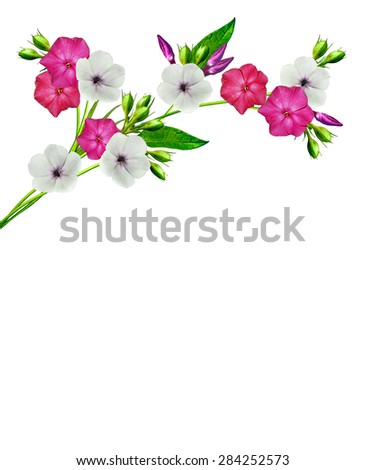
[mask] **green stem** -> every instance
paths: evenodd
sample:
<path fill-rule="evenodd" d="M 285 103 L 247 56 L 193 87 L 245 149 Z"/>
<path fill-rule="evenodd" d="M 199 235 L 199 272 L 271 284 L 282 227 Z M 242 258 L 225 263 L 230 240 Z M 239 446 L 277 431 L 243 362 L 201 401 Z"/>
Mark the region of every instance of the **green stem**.
<path fill-rule="evenodd" d="M 83 175 L 84 174 L 85 174 L 90 171 L 100 166 L 100 165 L 101 164 L 97 163 L 80 171 L 77 175 L 78 177 Z"/>
<path fill-rule="evenodd" d="M 7 219 L 15 213 L 25 202 L 35 191 L 37 190 L 33 189 L 27 193 L 14 207 L 4 218 L 3 220 L 5 220 Z M 3 221 L 0 221 L 0 225 L 1 227 L 1 222 Z"/>
<path fill-rule="evenodd" d="M 27 193 L 18 203 L 15 207 L 19 207 L 18 206 L 22 205 L 23 202 L 27 200 L 30 196 L 36 192 L 36 191 L 37 190 L 33 189 Z"/>
<path fill-rule="evenodd" d="M 76 111 L 77 115 L 76 120 L 76 135 L 78 135 L 80 124 L 80 106 L 78 106 Z"/>
<path fill-rule="evenodd" d="M 25 203 L 23 206 L 18 207 L 18 208 L 12 215 L 7 217 L 0 221 L 0 228 L 4 227 L 10 222 L 23 212 L 28 209 L 46 194 L 48 194 L 43 192 L 38 195 Z"/>
<path fill-rule="evenodd" d="M 224 104 L 228 104 L 227 101 L 223 100 L 218 100 L 220 101 L 215 101 L 203 103 L 198 106 L 200 107 L 204 107 L 218 105 Z"/>

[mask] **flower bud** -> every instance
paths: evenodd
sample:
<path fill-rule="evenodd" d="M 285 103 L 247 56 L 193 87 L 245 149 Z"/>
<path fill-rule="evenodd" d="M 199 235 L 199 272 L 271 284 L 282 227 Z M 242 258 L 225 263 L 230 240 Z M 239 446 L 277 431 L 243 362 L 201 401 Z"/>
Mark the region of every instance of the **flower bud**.
<path fill-rule="evenodd" d="M 332 142 L 332 138 L 334 137 L 334 134 L 333 134 L 327 129 L 325 127 L 317 126 L 312 125 L 313 130 L 315 134 L 320 141 L 324 143 L 328 143 Z"/>
<path fill-rule="evenodd" d="M 328 50 L 329 49 L 328 42 L 327 40 L 324 40 L 319 37 L 319 38 L 313 49 L 312 54 L 312 55 L 315 60 L 317 60 L 323 56 Z"/>
<path fill-rule="evenodd" d="M 166 151 L 160 150 L 156 150 L 158 151 L 149 151 L 148 153 L 156 160 L 162 163 L 166 163 L 171 161 L 171 153 Z"/>
<path fill-rule="evenodd" d="M 138 101 L 136 105 L 136 109 L 138 109 L 142 107 L 147 107 L 150 103 L 151 99 L 151 95 L 145 95 Z"/>
<path fill-rule="evenodd" d="M 18 56 L 26 60 L 33 60 L 38 59 L 43 57 L 43 56 L 33 49 L 28 48 L 24 48 L 18 52 Z"/>
<path fill-rule="evenodd" d="M 346 55 L 345 51 L 340 50 L 336 50 L 332 52 L 328 54 L 328 55 L 326 58 L 326 63 L 335 63 L 339 62 L 344 59 Z"/>
<path fill-rule="evenodd" d="M 175 64 L 175 58 L 173 50 L 169 43 L 163 39 L 160 35 L 157 35 L 158 40 L 160 48 L 162 52 L 165 57 L 170 63 L 171 64 Z"/>
<path fill-rule="evenodd" d="M 207 66 L 213 66 L 215 65 L 222 60 L 227 47 L 227 43 L 225 44 L 224 44 L 215 51 L 209 58 L 207 64 Z"/>
<path fill-rule="evenodd" d="M 338 49 L 330 53 L 320 61 L 319 66 L 324 66 L 327 64 L 331 64 L 339 62 L 344 59 L 346 55 L 345 51 Z"/>
<path fill-rule="evenodd" d="M 179 59 L 182 65 L 184 65 L 191 62 L 191 52 L 190 48 L 186 45 L 179 49 Z"/>
<path fill-rule="evenodd" d="M 149 115 L 150 111 L 149 107 L 140 107 L 138 110 L 137 108 L 131 120 L 131 122 L 140 122 L 145 120 Z"/>
<path fill-rule="evenodd" d="M 150 165 L 150 169 L 153 174 L 157 177 L 162 180 L 165 180 L 166 178 L 166 174 L 162 167 L 159 164 L 151 162 Z"/>
<path fill-rule="evenodd" d="M 203 70 L 205 76 L 218 74 L 219 73 L 225 70 L 228 66 L 234 59 L 232 56 L 231 58 L 227 58 L 222 60 L 216 64 L 211 66 L 207 65 Z"/>
<path fill-rule="evenodd" d="M 318 157 L 320 153 L 320 148 L 318 142 L 309 135 L 309 132 L 308 134 L 308 138 L 307 149 L 311 157 L 314 159 L 318 158 Z"/>
<path fill-rule="evenodd" d="M 331 126 L 335 126 L 340 127 L 344 125 L 339 121 L 333 117 L 324 113 L 320 112 L 315 112 L 315 119 L 323 124 Z"/>
<path fill-rule="evenodd" d="M 156 131 L 161 129 L 164 127 L 164 123 L 160 120 L 159 119 L 156 119 L 152 120 L 143 124 L 140 128 L 141 129 L 151 131 Z"/>
<path fill-rule="evenodd" d="M 48 52 L 50 49 L 50 44 L 47 38 L 45 38 L 38 30 L 38 32 L 37 34 L 32 36 L 34 46 L 43 51 L 44 51 Z"/>
<path fill-rule="evenodd" d="M 126 93 L 128 94 L 123 94 L 122 99 L 122 108 L 126 116 L 128 116 L 132 109 L 134 104 L 134 99 L 131 94 L 132 93 Z"/>
<path fill-rule="evenodd" d="M 195 58 L 195 63 L 198 65 L 206 60 L 209 55 L 210 51 L 208 46 L 202 46 L 196 51 Z"/>

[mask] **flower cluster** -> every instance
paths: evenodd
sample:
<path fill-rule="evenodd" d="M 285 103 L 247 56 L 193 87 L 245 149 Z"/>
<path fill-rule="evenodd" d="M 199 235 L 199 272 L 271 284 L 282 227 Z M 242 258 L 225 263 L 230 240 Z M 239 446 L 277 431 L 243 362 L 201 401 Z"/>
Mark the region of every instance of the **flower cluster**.
<path fill-rule="evenodd" d="M 270 93 L 267 89 L 268 77 L 253 64 L 245 64 L 238 68 L 232 68 L 222 74 L 221 96 L 225 102 L 230 104 L 242 115 L 249 109 L 256 109 L 260 115 L 264 116 L 269 126 L 269 133 L 274 136 L 292 136 L 297 137 L 304 135 L 308 140 L 307 148 L 311 158 L 317 158 L 320 153 L 319 141 L 324 144 L 331 142 L 334 135 L 327 129 L 313 123 L 314 119 L 328 126 L 343 126 L 338 120 L 326 114 L 313 110 L 325 104 L 330 76 L 326 66 L 341 61 L 345 56 L 345 52 L 339 49 L 328 53 L 330 47 L 327 40 L 319 38 L 314 46 L 311 57 L 301 57 L 295 60 L 294 64 L 285 65 L 281 71 L 281 84 Z M 195 111 L 211 93 L 211 86 L 204 78 L 209 75 L 223 72 L 234 58 L 222 59 L 228 43 L 221 44 L 213 53 L 204 40 L 192 49 L 186 45 L 179 49 L 179 59 L 182 65 L 177 65 L 172 47 L 162 37 L 158 36 L 159 45 L 164 56 L 172 64 L 162 72 L 162 82 L 158 89 L 159 96 L 168 104 L 183 112 Z"/>
<path fill-rule="evenodd" d="M 151 118 L 154 99 L 150 94 L 138 98 L 121 90 L 125 80 L 125 68 L 114 62 L 111 55 L 104 51 L 91 52 L 88 43 L 82 38 L 59 37 L 52 44 L 38 31 L 30 40 L 34 48 L 23 48 L 18 54 L 22 59 L 39 61 L 42 69 L 35 79 L 34 99 L 54 117 L 70 108 L 76 108 L 77 125 L 74 140 L 69 150 L 59 145 L 49 144 L 43 153 L 33 156 L 29 164 L 29 171 L 33 179 L 33 187 L 0 222 L 2 228 L 48 193 L 69 191 L 75 187 L 79 177 L 97 168 L 121 187 L 128 188 L 149 172 L 161 180 L 167 179 L 164 166 L 170 163 L 173 150 L 191 150 L 206 145 L 207 141 L 165 124 L 166 119 L 180 112 L 191 113 L 201 107 L 230 104 L 242 115 L 252 108 L 266 119 L 272 136 L 304 136 L 307 140 L 308 152 L 313 159 L 320 155 L 320 143 L 331 143 L 334 136 L 326 127 L 315 125 L 315 120 L 326 126 L 342 126 L 338 120 L 318 110 L 325 102 L 329 81 L 328 65 L 340 62 L 346 54 L 340 49 L 331 52 L 327 40 L 318 39 L 312 51 L 312 57 L 299 57 L 293 64 L 283 66 L 281 73 L 281 84 L 268 92 L 268 76 L 251 63 L 226 70 L 235 58 L 224 57 L 235 28 L 235 18 L 227 24 L 206 36 L 194 46 L 179 46 L 176 56 L 172 47 L 161 35 L 157 36 L 159 46 L 169 65 L 162 71 L 162 80 L 156 93 L 170 107 L 163 115 Z M 221 74 L 221 100 L 207 102 L 213 91 L 209 76 Z M 99 102 L 116 103 L 105 115 L 95 117 Z M 82 169 L 82 160 L 86 157 L 94 163 Z M 111 118 L 118 110 L 121 114 L 120 118 Z"/>
<path fill-rule="evenodd" d="M 313 49 L 312 57 L 301 57 L 295 60 L 294 64 L 285 65 L 281 71 L 281 85 L 276 87 L 272 92 L 268 92 L 266 87 L 268 80 L 264 74 L 251 64 L 244 65 L 238 69 L 231 69 L 223 74 L 222 81 L 221 96 L 237 110 L 240 114 L 244 114 L 248 109 L 257 109 L 259 114 L 263 115 L 269 125 L 269 133 L 274 136 L 292 136 L 297 137 L 304 135 L 308 140 L 307 148 L 311 158 L 317 158 L 320 153 L 320 147 L 316 138 L 323 144 L 330 143 L 334 135 L 328 129 L 316 125 L 312 122 L 315 119 L 323 124 L 331 126 L 343 126 L 338 120 L 324 113 L 312 110 L 323 105 L 326 100 L 326 91 L 329 86 L 329 73 L 327 69 L 328 64 L 339 62 L 345 57 L 345 51 L 337 50 L 326 55 L 329 49 L 328 42 L 319 38 Z"/>

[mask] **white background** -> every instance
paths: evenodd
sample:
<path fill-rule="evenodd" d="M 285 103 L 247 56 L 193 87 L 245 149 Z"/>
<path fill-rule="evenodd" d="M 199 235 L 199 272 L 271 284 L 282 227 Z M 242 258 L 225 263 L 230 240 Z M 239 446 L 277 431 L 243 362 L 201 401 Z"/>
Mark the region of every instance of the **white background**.
<path fill-rule="evenodd" d="M 35 76 L 41 68 L 34 62 L 19 61 L 15 53 L 38 28 L 53 41 L 60 36 L 83 36 L 93 50 L 108 50 L 126 69 L 125 91 L 155 93 L 165 63 L 155 39 L 158 32 L 173 44 L 192 43 L 237 16 L 237 28 L 227 52 L 235 57 L 235 67 L 252 62 L 270 77 L 269 89 L 279 84 L 280 67 L 310 53 L 319 33 L 347 50 L 349 59 L 331 68 L 332 79 L 324 111 L 342 120 L 346 126 L 335 130 L 339 137 L 316 162 L 310 159 L 300 139 L 270 137 L 265 120 L 253 112 L 242 117 L 230 106 L 198 110 L 195 114 L 173 117 L 168 123 L 211 141 L 198 151 L 176 153 L 166 184 L 149 174 L 129 190 L 122 189 L 96 170 L 80 180 L 75 192 L 48 196 L 0 232 L 1 302 L 0 333 L 1 382 L 0 423 L 0 468 L 11 470 L 75 470 L 77 456 L 167 456 L 171 455 L 216 457 L 220 454 L 291 454 L 291 470 L 363 470 L 364 414 L 364 389 L 363 206 L 364 196 L 363 103 L 363 26 L 358 2 L 228 1 L 216 3 L 191 1 L 85 2 L 11 2 L 0 20 L 2 70 L 0 206 L 1 218 L 32 185 L 26 163 L 50 143 L 71 145 L 75 118 L 73 109 L 55 119 L 32 99 Z M 163 217 L 218 216 L 225 207 L 236 217 L 282 216 L 284 206 L 291 206 L 293 214 L 307 216 L 300 227 L 307 242 L 277 243 L 197 243 L 60 243 L 60 220 L 68 215 L 80 216 L 82 206 L 101 218 L 127 216 L 134 207 Z M 219 77 L 214 77 L 214 98 L 219 99 Z M 157 98 L 157 111 L 167 109 Z"/>

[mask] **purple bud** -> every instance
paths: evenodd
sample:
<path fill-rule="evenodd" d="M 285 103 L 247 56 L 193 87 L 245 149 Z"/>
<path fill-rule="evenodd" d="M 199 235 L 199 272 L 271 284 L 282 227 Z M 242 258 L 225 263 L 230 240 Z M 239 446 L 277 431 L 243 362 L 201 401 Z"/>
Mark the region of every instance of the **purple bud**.
<path fill-rule="evenodd" d="M 171 64 L 175 64 L 175 58 L 173 50 L 169 43 L 163 39 L 160 35 L 157 35 L 158 41 L 162 52 L 165 57 L 170 63 Z"/>
<path fill-rule="evenodd" d="M 212 66 L 206 66 L 203 70 L 205 76 L 218 74 L 219 73 L 226 69 L 228 66 L 234 59 L 232 56 L 231 58 L 227 58 L 222 60 L 216 64 Z"/>
<path fill-rule="evenodd" d="M 210 57 L 207 63 L 208 66 L 212 66 L 215 65 L 222 60 L 224 54 L 227 46 L 227 44 L 224 44 L 215 51 Z"/>
<path fill-rule="evenodd" d="M 323 124 L 331 126 L 343 126 L 343 124 L 333 117 L 321 112 L 315 112 L 315 119 Z"/>

